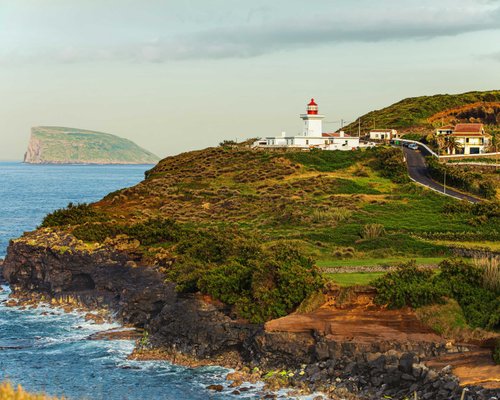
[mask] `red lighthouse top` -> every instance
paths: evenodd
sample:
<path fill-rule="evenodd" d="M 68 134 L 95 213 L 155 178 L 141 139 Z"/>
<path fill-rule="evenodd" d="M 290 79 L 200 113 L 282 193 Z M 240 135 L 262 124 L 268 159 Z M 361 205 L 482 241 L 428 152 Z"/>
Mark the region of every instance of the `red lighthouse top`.
<path fill-rule="evenodd" d="M 307 107 L 307 114 L 311 115 L 315 115 L 318 114 L 318 106 L 314 100 L 314 98 L 313 97 Z"/>

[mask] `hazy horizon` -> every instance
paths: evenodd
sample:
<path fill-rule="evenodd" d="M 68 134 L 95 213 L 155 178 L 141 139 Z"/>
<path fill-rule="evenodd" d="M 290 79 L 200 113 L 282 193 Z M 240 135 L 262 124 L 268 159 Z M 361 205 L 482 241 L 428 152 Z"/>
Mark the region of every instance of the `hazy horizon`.
<path fill-rule="evenodd" d="M 274 135 L 284 131 L 295 133 L 301 130 L 300 114 L 311 97 L 315 98 L 326 117 L 326 130 L 339 129 L 341 119 L 351 121 L 369 111 L 382 108 L 407 97 L 500 89 L 500 0 L 444 0 L 440 1 L 386 0 L 375 3 L 365 0 L 354 3 L 346 0 L 317 0 L 313 6 L 297 0 L 255 1 L 250 5 L 242 0 L 187 1 L 182 3 L 170 1 L 104 0 L 99 2 L 76 0 L 0 0 L 0 95 L 2 99 L 0 110 L 0 160 L 22 160 L 32 127 L 41 125 L 64 126 L 110 133 L 130 140 L 161 157 L 218 144 L 222 140 Z"/>

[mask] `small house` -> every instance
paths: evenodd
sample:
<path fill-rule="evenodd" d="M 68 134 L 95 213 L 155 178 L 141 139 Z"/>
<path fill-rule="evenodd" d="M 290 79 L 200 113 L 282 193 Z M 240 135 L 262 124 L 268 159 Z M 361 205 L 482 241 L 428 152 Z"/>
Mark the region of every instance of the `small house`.
<path fill-rule="evenodd" d="M 456 125 L 453 131 L 454 132 L 448 136 L 455 139 L 456 147 L 458 148 L 452 150 L 448 149 L 448 154 L 478 154 L 485 153 L 491 142 L 491 136 L 485 132 L 484 125 L 480 123 L 461 123 Z"/>
<path fill-rule="evenodd" d="M 398 138 L 398 134 L 397 130 L 393 129 L 374 129 L 370 131 L 369 135 L 370 139 L 375 140 L 380 140 L 387 141 Z"/>

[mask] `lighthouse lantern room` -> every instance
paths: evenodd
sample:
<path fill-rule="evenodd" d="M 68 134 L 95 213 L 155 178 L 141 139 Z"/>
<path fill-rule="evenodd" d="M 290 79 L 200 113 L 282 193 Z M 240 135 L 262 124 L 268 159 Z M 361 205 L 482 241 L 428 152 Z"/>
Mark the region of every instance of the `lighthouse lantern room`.
<path fill-rule="evenodd" d="M 304 136 L 321 137 L 323 132 L 322 127 L 322 121 L 325 115 L 318 114 L 318 106 L 313 98 L 307 106 L 307 114 L 301 114 L 300 116 L 304 121 L 304 129 L 303 134 Z"/>

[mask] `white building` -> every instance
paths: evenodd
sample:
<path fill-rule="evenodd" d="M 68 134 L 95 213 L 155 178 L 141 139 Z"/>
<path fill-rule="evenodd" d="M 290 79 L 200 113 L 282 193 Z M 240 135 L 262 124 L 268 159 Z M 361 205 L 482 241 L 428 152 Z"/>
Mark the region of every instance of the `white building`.
<path fill-rule="evenodd" d="M 373 140 L 391 140 L 397 138 L 398 138 L 398 134 L 397 130 L 393 129 L 372 129 L 369 134 L 369 138 Z"/>
<path fill-rule="evenodd" d="M 454 132 L 448 136 L 453 138 L 456 144 L 456 148 L 446 150 L 448 154 L 479 154 L 486 153 L 491 141 L 492 136 L 485 132 L 484 125 L 480 123 L 461 123 L 456 125 L 453 131 Z"/>
<path fill-rule="evenodd" d="M 307 113 L 299 116 L 304 122 L 304 128 L 302 134 L 288 137 L 284 131 L 281 136 L 275 137 L 268 137 L 255 141 L 253 146 L 258 147 L 264 147 L 273 148 L 284 147 L 308 149 L 316 148 L 326 150 L 352 150 L 359 147 L 359 137 L 349 136 L 342 131 L 334 133 L 323 133 L 322 124 L 325 115 L 318 114 L 318 106 L 313 98 L 307 106 Z"/>

